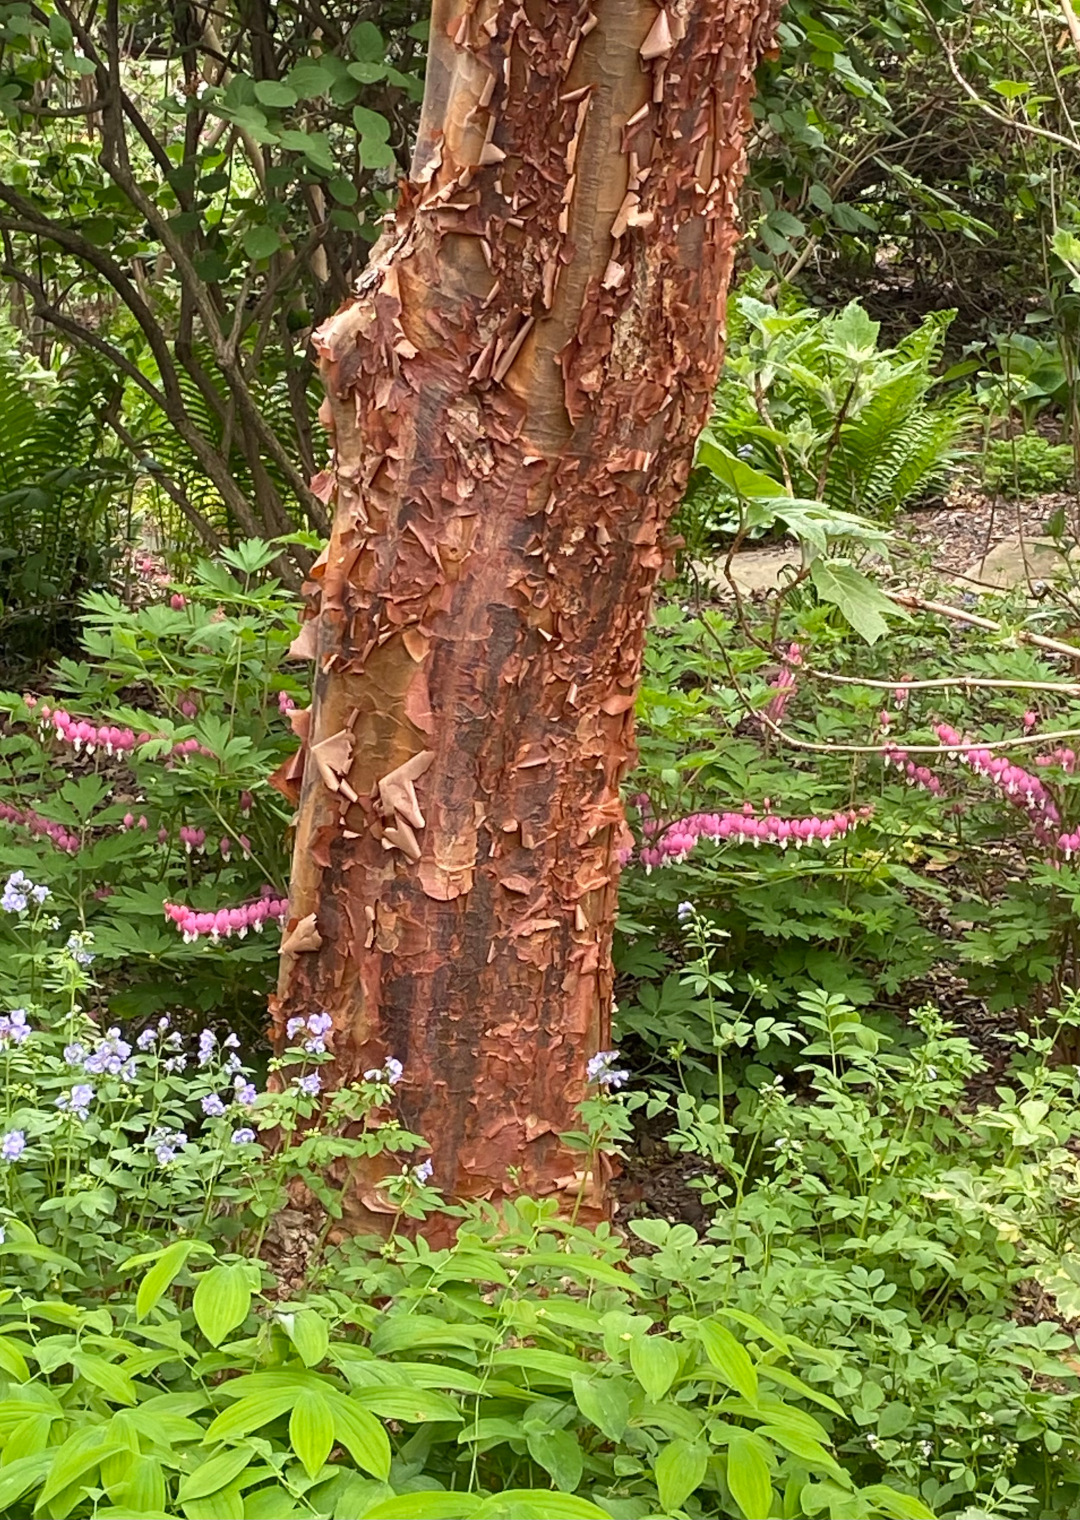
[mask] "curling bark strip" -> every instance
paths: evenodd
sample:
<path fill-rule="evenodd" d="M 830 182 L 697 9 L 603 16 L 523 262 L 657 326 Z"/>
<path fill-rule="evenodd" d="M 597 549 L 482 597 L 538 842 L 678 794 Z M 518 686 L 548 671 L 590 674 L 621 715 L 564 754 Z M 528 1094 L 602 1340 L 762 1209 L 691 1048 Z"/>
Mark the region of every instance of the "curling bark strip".
<path fill-rule="evenodd" d="M 612 925 L 624 824 L 618 786 L 633 756 L 633 709 L 650 600 L 665 556 L 664 527 L 680 496 L 720 366 L 722 309 L 732 263 L 753 69 L 773 36 L 778 0 L 600 0 L 592 6 L 549 0 L 436 0 L 425 102 L 411 177 L 351 301 L 316 333 L 334 464 L 312 487 L 335 507 L 332 538 L 308 582 L 309 612 L 295 654 L 315 658 L 313 708 L 293 718 L 305 750 L 279 779 L 300 804 L 275 1027 L 320 1008 L 333 1015 L 334 1078 L 348 1082 L 393 1055 L 402 1059 L 401 1120 L 431 1143 L 436 1182 L 453 1195 L 479 1197 L 523 1190 L 601 1205 L 600 1179 L 580 1177 L 580 1156 L 560 1141 L 584 1092 L 586 1058 L 609 1043 Z M 348 1225 L 390 1208 L 371 1176 L 350 1189 Z"/>

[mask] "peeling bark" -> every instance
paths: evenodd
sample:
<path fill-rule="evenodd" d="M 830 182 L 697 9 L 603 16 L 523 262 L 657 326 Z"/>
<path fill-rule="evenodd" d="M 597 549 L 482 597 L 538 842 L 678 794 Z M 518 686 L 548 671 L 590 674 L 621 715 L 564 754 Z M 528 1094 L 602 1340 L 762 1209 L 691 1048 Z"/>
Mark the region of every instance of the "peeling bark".
<path fill-rule="evenodd" d="M 578 1193 L 581 1158 L 558 1139 L 574 1122 L 587 1058 L 608 1041 L 612 981 L 611 940 L 623 823 L 619 784 L 633 756 L 633 708 L 650 599 L 665 556 L 664 527 L 681 494 L 720 365 L 722 312 L 736 238 L 735 209 L 754 66 L 770 42 L 780 0 L 596 0 L 595 7 L 552 0 L 436 0 L 427 90 L 412 176 L 352 300 L 316 333 L 335 467 L 311 488 L 334 503 L 334 533 L 308 584 L 311 615 L 294 653 L 316 659 L 306 767 L 295 761 L 279 780 L 299 801 L 289 927 L 273 1015 L 278 1040 L 289 1017 L 325 1009 L 333 1016 L 333 1079 L 346 1083 L 392 1054 L 405 1063 L 399 1117 L 431 1143 L 435 1181 L 454 1197 Z M 345 1223 L 368 1223 L 383 1210 L 376 1172 L 351 1189 Z M 600 1179 L 588 1179 L 587 1202 L 601 1204 Z"/>

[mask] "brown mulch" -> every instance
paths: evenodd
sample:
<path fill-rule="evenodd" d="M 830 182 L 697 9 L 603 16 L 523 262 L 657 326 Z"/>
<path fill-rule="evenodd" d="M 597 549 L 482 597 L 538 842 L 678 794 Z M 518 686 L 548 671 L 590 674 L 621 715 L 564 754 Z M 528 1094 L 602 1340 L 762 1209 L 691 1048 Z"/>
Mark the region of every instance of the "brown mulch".
<path fill-rule="evenodd" d="M 898 541 L 896 559 L 899 567 L 906 559 L 943 578 L 956 579 L 972 569 L 995 546 L 1020 537 L 1028 541 L 1046 537 L 1046 523 L 1057 508 L 1062 506 L 1070 517 L 1078 507 L 1074 494 L 1050 493 L 1020 501 L 1008 501 L 959 484 L 951 488 L 944 499 L 907 511 L 893 526 Z"/>

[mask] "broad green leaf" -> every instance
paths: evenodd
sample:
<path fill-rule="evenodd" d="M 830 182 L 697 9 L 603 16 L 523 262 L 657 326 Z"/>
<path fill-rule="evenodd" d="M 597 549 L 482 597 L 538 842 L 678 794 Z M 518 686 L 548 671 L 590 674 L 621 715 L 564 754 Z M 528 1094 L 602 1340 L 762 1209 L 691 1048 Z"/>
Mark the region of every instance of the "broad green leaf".
<path fill-rule="evenodd" d="M 659 1452 L 653 1465 L 662 1511 L 668 1514 L 682 1507 L 686 1499 L 701 1484 L 707 1469 L 709 1453 L 706 1444 L 679 1439 L 671 1442 Z"/>
<path fill-rule="evenodd" d="M 506 1515 L 513 1516 L 515 1520 L 610 1520 L 609 1512 L 580 1496 L 538 1489 L 508 1489 L 490 1496 L 474 1511 L 467 1512 L 478 1520 L 505 1520 Z"/>
<path fill-rule="evenodd" d="M 696 1327 L 710 1362 L 727 1382 L 751 1404 L 756 1404 L 758 1397 L 758 1382 L 755 1367 L 747 1351 L 725 1327 L 713 1321 L 703 1321 Z"/>
<path fill-rule="evenodd" d="M 287 109 L 297 104 L 298 96 L 296 90 L 287 84 L 270 80 L 257 80 L 254 85 L 255 96 L 260 105 L 276 109 Z"/>
<path fill-rule="evenodd" d="M 383 1427 L 368 1410 L 359 1406 L 352 1397 L 332 1390 L 325 1395 L 333 1416 L 335 1438 L 349 1453 L 358 1467 L 385 1481 L 389 1476 L 391 1461 L 391 1450 L 389 1440 Z"/>
<path fill-rule="evenodd" d="M 19 1343 L 15 1342 L 7 1335 L 0 1334 L 0 1370 L 22 1383 L 28 1381 L 30 1374 L 25 1357 Z"/>
<path fill-rule="evenodd" d="M 245 1505 L 242 1491 L 236 1482 L 205 1498 L 190 1500 L 182 1506 L 187 1520 L 245 1520 Z"/>
<path fill-rule="evenodd" d="M 45 1450 L 48 1445 L 52 1423 L 59 1416 L 51 1410 L 41 1410 L 30 1414 L 12 1427 L 0 1459 L 0 1468 L 8 1466 L 19 1459 Z"/>
<path fill-rule="evenodd" d="M 334 1443 L 335 1425 L 334 1414 L 328 1401 L 319 1390 L 312 1388 L 300 1393 L 290 1416 L 289 1433 L 292 1448 L 312 1480 L 323 1467 Z"/>
<path fill-rule="evenodd" d="M 482 1501 L 477 1496 L 463 1493 L 423 1491 L 401 1495 L 375 1503 L 364 1511 L 364 1520 L 473 1520 L 481 1514 Z"/>
<path fill-rule="evenodd" d="M 279 1320 L 306 1366 L 315 1367 L 325 1359 L 329 1344 L 329 1329 L 322 1315 L 316 1311 L 308 1309 L 280 1315 Z"/>
<path fill-rule="evenodd" d="M 783 485 L 761 471 L 754 468 L 722 446 L 704 439 L 698 445 L 695 463 L 707 469 L 732 493 L 741 498 L 772 497 L 781 497 L 787 494 Z"/>
<path fill-rule="evenodd" d="M 164 1250 L 142 1279 L 136 1297 L 136 1318 L 141 1321 L 159 1301 L 188 1259 L 196 1243 L 190 1240 L 182 1240 L 173 1243 Z"/>
<path fill-rule="evenodd" d="M 542 1267 L 554 1270 L 561 1276 L 578 1276 L 587 1282 L 598 1281 L 616 1287 L 629 1295 L 639 1295 L 641 1290 L 625 1270 L 599 1257 L 590 1257 L 585 1254 L 554 1251 L 546 1252 L 536 1251 L 528 1254 L 523 1260 L 526 1267 Z M 520 1267 L 521 1262 L 514 1265 Z"/>
<path fill-rule="evenodd" d="M 265 224 L 261 224 L 247 228 L 241 240 L 245 252 L 250 258 L 258 260 L 268 258 L 277 252 L 282 246 L 281 238 L 276 229 Z"/>
<path fill-rule="evenodd" d="M 294 1388 L 253 1394 L 242 1398 L 215 1418 L 206 1432 L 205 1440 L 209 1442 L 240 1439 L 279 1417 L 293 1405 L 298 1395 Z"/>
<path fill-rule="evenodd" d="M 75 1350 L 71 1355 L 71 1364 L 80 1375 L 103 1391 L 112 1402 L 129 1406 L 137 1404 L 137 1392 L 131 1378 L 119 1367 L 100 1356 Z"/>
<path fill-rule="evenodd" d="M 812 1467 L 838 1475 L 842 1474 L 842 1468 L 820 1443 L 809 1436 L 801 1429 L 789 1423 L 770 1422 L 759 1427 L 757 1432 L 761 1437 L 772 1441 L 801 1459 Z"/>
<path fill-rule="evenodd" d="M 0 1513 L 9 1513 L 13 1505 L 30 1489 L 42 1481 L 52 1466 L 55 1458 L 55 1448 L 42 1452 L 20 1457 L 0 1469 Z"/>
<path fill-rule="evenodd" d="M 649 1399 L 655 1402 L 663 1398 L 670 1387 L 679 1368 L 680 1359 L 678 1350 L 674 1343 L 665 1337 L 645 1334 L 636 1337 L 630 1342 L 629 1355 L 631 1368 Z"/>
<path fill-rule="evenodd" d="M 428 1421 L 462 1421 L 462 1414 L 452 1399 L 433 1390 L 415 1388 L 405 1385 L 396 1387 L 390 1386 L 369 1385 L 355 1390 L 351 1396 L 351 1401 L 384 1419 L 394 1419 L 412 1423 Z"/>
<path fill-rule="evenodd" d="M 886 616 L 909 619 L 909 614 L 883 594 L 871 579 L 852 566 L 825 559 L 816 559 L 811 566 L 811 576 L 820 598 L 835 605 L 855 631 L 871 644 L 888 631 Z"/>
<path fill-rule="evenodd" d="M 589 1377 L 582 1373 L 574 1374 L 572 1383 L 575 1400 L 582 1414 L 613 1441 L 620 1441 L 629 1419 L 629 1399 L 626 1387 L 621 1381 L 611 1377 Z"/>
<path fill-rule="evenodd" d="M 211 1344 L 217 1348 L 228 1333 L 244 1323 L 250 1308 L 252 1294 L 246 1264 L 241 1261 L 228 1264 L 219 1264 L 200 1274 L 193 1297 L 192 1306 L 197 1324 Z"/>
<path fill-rule="evenodd" d="M 331 69 L 324 66 L 320 60 L 315 58 L 306 58 L 298 61 L 290 70 L 286 78 L 286 83 L 299 99 L 314 99 L 328 94 L 335 77 Z"/>
<path fill-rule="evenodd" d="M 251 1462 L 253 1454 L 251 1448 L 246 1445 L 218 1452 L 183 1478 L 178 1491 L 178 1498 L 181 1503 L 210 1496 L 233 1482 Z"/>
<path fill-rule="evenodd" d="M 50 1448 L 49 1454 L 52 1458 L 47 1478 L 38 1501 L 38 1508 L 42 1507 L 68 1487 L 82 1479 L 115 1453 L 128 1450 L 127 1446 L 110 1438 L 106 1426 L 96 1425 L 79 1429 L 57 1448 Z"/>
<path fill-rule="evenodd" d="M 728 1445 L 727 1472 L 728 1485 L 746 1520 L 769 1520 L 774 1513 L 774 1499 L 768 1462 L 762 1452 L 760 1442 L 740 1432 L 735 1432 Z"/>
<path fill-rule="evenodd" d="M 534 1461 L 548 1473 L 559 1489 L 569 1493 L 574 1492 L 580 1483 L 583 1470 L 584 1456 L 580 1444 L 572 1432 L 560 1429 L 529 1429 L 526 1436 L 527 1448 Z"/>
<path fill-rule="evenodd" d="M 160 1462 L 150 1455 L 138 1455 L 133 1458 L 123 1492 L 115 1496 L 118 1503 L 122 1501 L 129 1513 L 141 1516 L 148 1512 L 162 1512 L 166 1505 L 166 1487 L 164 1475 Z"/>
<path fill-rule="evenodd" d="M 899 1492 L 884 1484 L 876 1484 L 863 1489 L 860 1495 L 873 1504 L 890 1520 L 936 1520 L 933 1512 L 916 1497 Z"/>

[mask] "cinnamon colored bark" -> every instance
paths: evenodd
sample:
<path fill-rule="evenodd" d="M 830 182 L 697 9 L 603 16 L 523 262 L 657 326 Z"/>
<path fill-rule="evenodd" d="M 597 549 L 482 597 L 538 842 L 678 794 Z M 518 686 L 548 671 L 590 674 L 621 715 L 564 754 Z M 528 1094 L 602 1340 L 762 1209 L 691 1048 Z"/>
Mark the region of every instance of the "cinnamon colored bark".
<path fill-rule="evenodd" d="M 398 1116 L 431 1143 L 435 1182 L 456 1197 L 554 1193 L 602 1207 L 601 1181 L 574 1176 L 583 1162 L 558 1136 L 575 1125 L 587 1058 L 609 1041 L 612 927 L 623 829 L 619 784 L 633 756 L 633 708 L 650 599 L 664 558 L 664 525 L 680 497 L 717 376 L 753 68 L 770 41 L 780 0 L 603 0 L 436 0 L 425 105 L 411 179 L 352 301 L 317 333 L 335 465 L 314 487 L 335 506 L 333 537 L 311 580 L 312 612 L 295 652 L 315 656 L 314 705 L 297 729 L 307 741 L 275 1032 L 294 1014 L 332 1013 L 333 1079 L 346 1083 L 393 1054 L 405 1064 Z M 353 1228 L 386 1208 L 376 1172 L 350 1185 L 345 1221 Z"/>

